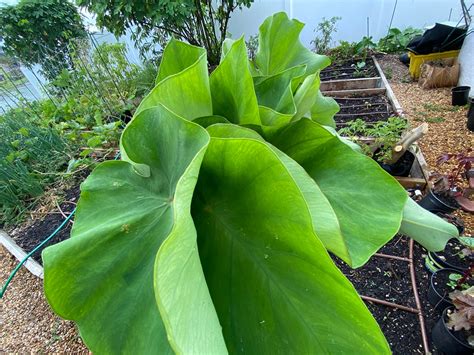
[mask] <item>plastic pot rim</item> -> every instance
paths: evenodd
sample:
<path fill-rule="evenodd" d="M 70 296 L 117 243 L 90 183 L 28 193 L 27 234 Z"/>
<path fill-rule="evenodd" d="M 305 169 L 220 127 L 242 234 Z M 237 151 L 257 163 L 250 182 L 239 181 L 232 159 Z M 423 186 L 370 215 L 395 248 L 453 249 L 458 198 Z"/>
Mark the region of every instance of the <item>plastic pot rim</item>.
<path fill-rule="evenodd" d="M 449 302 L 452 303 L 452 302 L 449 298 L 449 297 L 441 295 L 436 288 L 434 284 L 434 278 L 436 274 L 442 271 L 448 271 L 451 273 L 456 273 L 462 275 L 462 273 L 458 270 L 450 268 L 442 268 L 444 269 L 440 269 L 432 273 L 430 280 L 430 286 L 434 291 L 441 299 L 445 299 Z"/>
<path fill-rule="evenodd" d="M 444 327 L 449 334 L 449 336 L 453 339 L 459 344 L 470 349 L 474 349 L 474 347 L 472 346 L 468 343 L 463 342 L 455 336 L 454 337 L 453 330 L 449 329 L 446 323 L 447 315 L 447 311 L 450 310 L 454 309 L 454 306 L 450 306 L 450 307 L 445 308 L 442 313 L 440 319 Z"/>

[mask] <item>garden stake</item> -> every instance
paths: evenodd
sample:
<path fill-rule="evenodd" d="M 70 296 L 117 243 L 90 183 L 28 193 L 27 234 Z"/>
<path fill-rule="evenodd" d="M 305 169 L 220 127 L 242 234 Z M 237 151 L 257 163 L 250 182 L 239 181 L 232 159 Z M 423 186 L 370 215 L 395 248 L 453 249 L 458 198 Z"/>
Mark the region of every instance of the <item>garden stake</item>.
<path fill-rule="evenodd" d="M 32 111 L 35 112 L 38 117 L 40 117 L 38 113 L 34 110 L 32 106 L 30 105 L 29 100 L 26 99 L 26 98 L 18 88 L 17 86 L 6 71 L 2 68 L 1 68 L 3 72 L 6 77 L 10 82 L 16 90 L 25 101 Z"/>
<path fill-rule="evenodd" d="M 94 37 L 91 33 L 88 33 L 90 40 L 91 38 L 91 43 L 92 43 L 99 57 L 103 64 L 105 69 L 110 76 L 115 87 L 124 104 L 126 104 L 126 101 L 116 82 L 115 81 L 113 76 L 109 70 L 107 65 L 101 54 L 98 45 L 97 47 L 97 43 Z"/>

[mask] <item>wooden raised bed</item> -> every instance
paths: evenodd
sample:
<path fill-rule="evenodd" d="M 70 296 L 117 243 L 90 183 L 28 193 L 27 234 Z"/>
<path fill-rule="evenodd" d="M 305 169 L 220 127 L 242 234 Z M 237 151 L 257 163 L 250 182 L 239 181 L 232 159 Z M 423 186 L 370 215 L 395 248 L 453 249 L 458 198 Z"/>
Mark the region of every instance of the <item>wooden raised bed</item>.
<path fill-rule="evenodd" d="M 396 98 L 376 58 L 373 55 L 372 60 L 376 70 L 376 76 L 369 78 L 350 78 L 346 79 L 322 81 L 320 88 L 324 95 L 333 97 L 340 103 L 342 108 L 341 113 L 336 114 L 336 122 L 339 127 L 344 126 L 345 122 L 339 121 L 349 121 L 368 114 L 373 116 L 374 121 L 385 120 L 392 116 L 404 117 L 403 110 L 399 102 Z M 408 177 L 393 176 L 406 188 L 425 190 L 428 186 L 429 171 L 427 164 L 419 147 L 416 143 L 409 148 L 410 152 L 414 154 L 415 158 Z M 349 107 L 356 111 L 361 111 L 354 113 L 344 113 L 344 104 L 348 104 L 353 99 L 353 104 Z M 373 144 L 376 139 L 369 137 L 360 137 L 359 140 L 367 144 Z M 373 99 L 376 97 L 384 97 L 389 107 L 385 107 L 384 103 Z M 367 104 L 367 109 L 365 109 L 361 103 Z"/>

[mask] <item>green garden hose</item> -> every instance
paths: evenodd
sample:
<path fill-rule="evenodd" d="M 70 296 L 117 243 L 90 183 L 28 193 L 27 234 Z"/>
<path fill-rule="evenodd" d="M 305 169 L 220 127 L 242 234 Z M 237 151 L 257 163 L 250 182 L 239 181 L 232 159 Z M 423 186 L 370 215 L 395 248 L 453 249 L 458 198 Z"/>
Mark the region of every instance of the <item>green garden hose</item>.
<path fill-rule="evenodd" d="M 0 294 L 0 300 L 5 293 L 8 286 L 18 271 L 25 262 L 38 250 L 56 235 L 67 223 L 73 216 L 76 211 L 76 207 L 69 215 L 51 234 L 24 257 L 11 273 L 4 285 L 2 287 Z M 117 160 L 120 156 L 120 151 L 115 155 L 114 160 Z"/>
<path fill-rule="evenodd" d="M 0 293 L 0 298 L 2 298 L 5 293 L 8 286 L 12 280 L 15 275 L 24 263 L 38 250 L 56 235 L 67 223 L 72 217 L 76 211 L 76 207 L 69 215 L 51 234 L 24 257 L 11 273 L 7 280 L 3 286 Z"/>

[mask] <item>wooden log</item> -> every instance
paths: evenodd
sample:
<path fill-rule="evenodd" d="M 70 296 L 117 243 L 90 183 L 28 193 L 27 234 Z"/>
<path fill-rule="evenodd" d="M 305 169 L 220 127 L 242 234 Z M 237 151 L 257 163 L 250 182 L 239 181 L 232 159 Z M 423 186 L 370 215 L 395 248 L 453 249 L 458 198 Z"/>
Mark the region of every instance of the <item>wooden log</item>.
<path fill-rule="evenodd" d="M 397 162 L 401 157 L 408 149 L 411 145 L 424 136 L 428 131 L 428 123 L 423 123 L 423 124 L 413 129 L 402 137 L 395 145 L 392 149 L 392 156 L 388 164 L 393 164 Z"/>

